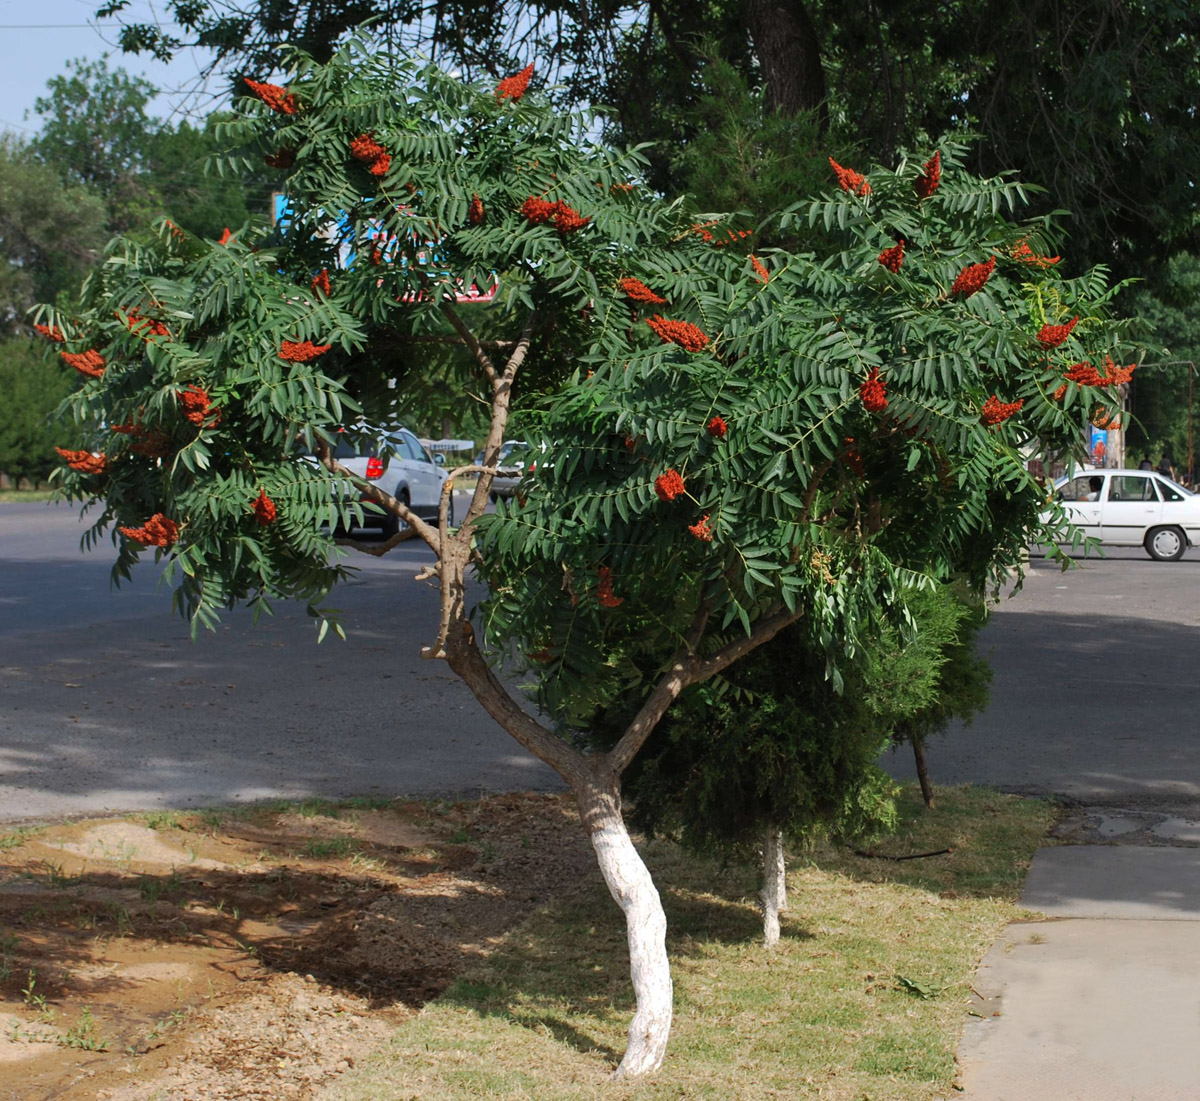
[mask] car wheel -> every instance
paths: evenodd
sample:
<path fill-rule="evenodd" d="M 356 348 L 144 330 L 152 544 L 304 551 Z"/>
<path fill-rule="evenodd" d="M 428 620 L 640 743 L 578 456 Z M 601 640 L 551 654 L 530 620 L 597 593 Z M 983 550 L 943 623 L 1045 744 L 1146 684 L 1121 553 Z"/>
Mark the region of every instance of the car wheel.
<path fill-rule="evenodd" d="M 499 496 L 497 492 L 493 491 L 489 494 L 490 501 L 494 505 L 498 502 Z"/>
<path fill-rule="evenodd" d="M 1160 561 L 1177 561 L 1182 557 L 1188 545 L 1186 537 L 1180 529 L 1175 527 L 1157 527 L 1150 530 L 1145 538 L 1144 547 L 1151 558 Z"/>
<path fill-rule="evenodd" d="M 447 527 L 453 527 L 455 520 L 455 513 L 454 494 L 453 489 L 449 495 L 447 514 Z"/>
<path fill-rule="evenodd" d="M 382 526 L 382 533 L 385 538 L 391 538 L 407 527 L 407 523 L 403 521 L 396 514 L 389 512 L 384 515 Z M 410 506 L 410 498 L 407 489 L 402 489 L 397 496 L 398 500 L 407 507 Z"/>

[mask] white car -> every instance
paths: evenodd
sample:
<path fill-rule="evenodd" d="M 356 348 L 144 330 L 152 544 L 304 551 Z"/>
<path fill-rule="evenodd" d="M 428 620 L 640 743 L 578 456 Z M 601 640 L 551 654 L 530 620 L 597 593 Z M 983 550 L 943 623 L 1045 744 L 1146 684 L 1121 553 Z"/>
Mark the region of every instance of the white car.
<path fill-rule="evenodd" d="M 1155 471 L 1126 469 L 1094 469 L 1055 482 L 1054 494 L 1073 524 L 1084 535 L 1111 546 L 1142 546 L 1153 560 L 1178 561 L 1190 545 L 1200 544 L 1200 497 Z"/>
<path fill-rule="evenodd" d="M 377 430 L 359 425 L 349 429 L 340 429 L 333 457 L 341 464 L 364 479 L 379 483 L 380 487 L 410 507 L 420 518 L 436 522 L 442 487 L 446 479 L 443 456 L 434 457 L 422 445 L 414 434 L 399 425 Z M 376 506 L 364 507 L 363 526 L 381 526 L 385 538 L 395 534 L 404 526 L 393 513 L 380 513 Z M 448 523 L 453 523 L 453 494 L 449 503 Z"/>

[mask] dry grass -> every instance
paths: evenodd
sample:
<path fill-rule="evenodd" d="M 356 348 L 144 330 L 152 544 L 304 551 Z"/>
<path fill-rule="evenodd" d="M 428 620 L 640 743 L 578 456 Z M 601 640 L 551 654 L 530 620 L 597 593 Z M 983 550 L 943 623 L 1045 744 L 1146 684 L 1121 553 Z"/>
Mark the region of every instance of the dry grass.
<path fill-rule="evenodd" d="M 833 849 L 792 856 L 783 942 L 775 953 L 762 949 L 753 873 L 691 859 L 665 843 L 644 847 L 668 912 L 676 994 L 676 1020 L 666 1066 L 652 1081 L 616 1086 L 607 1079 L 621 1052 L 632 1001 L 621 920 L 596 873 L 569 895 L 520 926 L 493 955 L 397 1031 L 386 1048 L 341 1081 L 330 1096 L 349 1101 L 492 1098 L 815 1098 L 913 1101 L 944 1096 L 952 1089 L 957 1047 L 974 967 L 1003 925 L 1019 914 L 1015 899 L 1034 850 L 1054 817 L 1049 805 L 976 789 L 943 789 L 937 811 L 924 813 L 914 792 L 906 794 L 902 830 L 875 850 L 897 855 L 952 847 L 951 854 L 902 862 L 858 857 Z"/>

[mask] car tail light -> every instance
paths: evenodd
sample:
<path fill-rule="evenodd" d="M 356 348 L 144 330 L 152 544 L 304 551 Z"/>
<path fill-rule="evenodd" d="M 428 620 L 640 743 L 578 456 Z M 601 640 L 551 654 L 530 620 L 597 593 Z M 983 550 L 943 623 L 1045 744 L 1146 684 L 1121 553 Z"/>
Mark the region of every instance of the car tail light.
<path fill-rule="evenodd" d="M 384 472 L 384 467 L 382 459 L 378 457 L 373 456 L 368 458 L 365 475 L 368 480 L 374 480 L 383 476 Z"/>

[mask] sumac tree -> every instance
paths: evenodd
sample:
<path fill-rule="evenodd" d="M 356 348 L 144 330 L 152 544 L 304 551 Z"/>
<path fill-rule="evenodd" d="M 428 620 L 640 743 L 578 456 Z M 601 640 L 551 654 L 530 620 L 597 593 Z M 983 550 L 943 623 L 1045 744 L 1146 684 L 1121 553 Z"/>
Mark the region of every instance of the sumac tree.
<path fill-rule="evenodd" d="M 90 542 L 113 526 L 119 575 L 150 549 L 166 566 L 181 611 L 205 625 L 234 603 L 300 597 L 315 607 L 346 571 L 325 531 L 347 482 L 408 525 L 375 551 L 415 536 L 433 548 L 442 609 L 425 655 L 449 662 L 499 724 L 570 783 L 609 889 L 626 916 L 636 1008 L 618 1075 L 646 1074 L 662 1063 L 673 1011 L 664 908 L 621 818 L 620 777 L 677 696 L 804 617 L 826 653 L 831 677 L 865 622 L 888 613 L 913 578 L 963 568 L 979 580 L 1014 565 L 1037 519 L 1043 493 L 1026 472 L 1021 448 L 1073 439 L 1083 388 L 1101 381 L 1063 379 L 1074 361 L 1121 354 L 1116 332 L 1102 317 L 1108 292 L 1102 272 L 1067 281 L 1039 259 L 1046 233 L 1006 219 L 1023 194 L 1017 183 L 970 178 L 947 148 L 939 188 L 912 162 L 862 178 L 844 169 L 841 188 L 789 219 L 837 231 L 843 246 L 829 256 L 747 253 L 748 240 L 646 189 L 639 155 L 593 145 L 590 116 L 564 114 L 524 91 L 527 72 L 486 88 L 376 54 L 352 41 L 323 65 L 298 54 L 288 88 L 253 83 L 223 131 L 233 153 L 219 167 L 235 173 L 267 159 L 282 172 L 291 212 L 275 236 L 249 228 L 221 242 L 198 240 L 165 223 L 151 244 L 115 240 L 75 314 L 42 317 L 87 381 L 69 403 L 79 427 L 63 489 L 99 510 Z M 414 365 L 413 348 L 452 341 L 470 351 L 491 407 L 484 462 L 450 473 L 436 525 L 340 466 L 330 445 L 338 427 L 387 418 L 391 364 Z M 547 384 L 530 388 L 530 434 L 546 451 L 509 506 L 484 512 L 515 389 L 528 371 Z M 627 725 L 608 752 L 586 752 L 574 736 L 575 721 L 623 694 L 637 701 Z M 525 710 L 495 672 L 505 661 L 533 672 L 541 718 Z M 480 475 L 458 528 L 445 507 L 456 477 Z M 496 300 L 465 319 L 454 292 L 496 281 Z M 1080 315 L 1062 344 L 1047 350 L 1040 327 Z M 468 608 L 465 583 L 471 570 L 488 585 L 479 609 Z M 880 262 L 904 238 L 903 261 Z"/>

